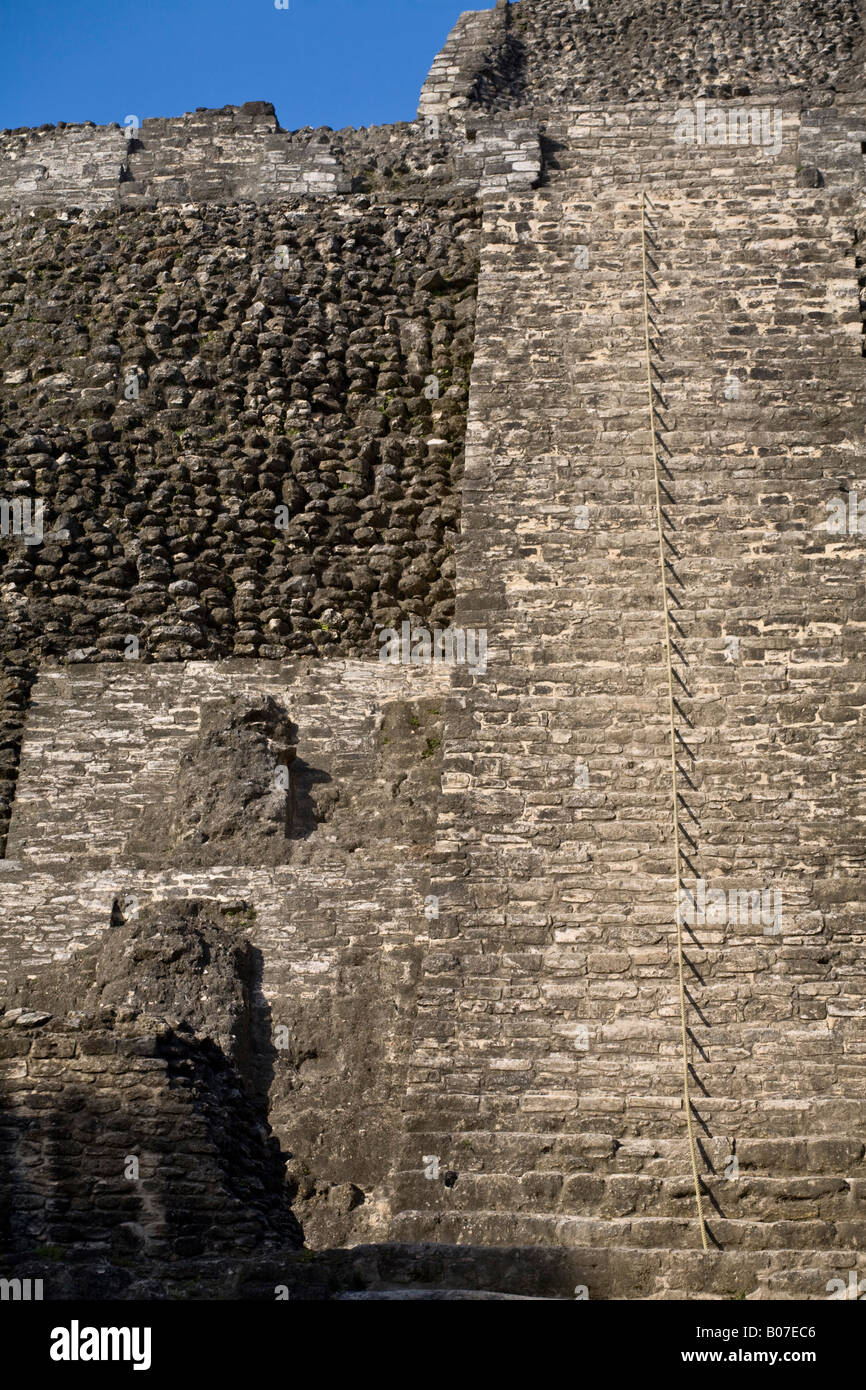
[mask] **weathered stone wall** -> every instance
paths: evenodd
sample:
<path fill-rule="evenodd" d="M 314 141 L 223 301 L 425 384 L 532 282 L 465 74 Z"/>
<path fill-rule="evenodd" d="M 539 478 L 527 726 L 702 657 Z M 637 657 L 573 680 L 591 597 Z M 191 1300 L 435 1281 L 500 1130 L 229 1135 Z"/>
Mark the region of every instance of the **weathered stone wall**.
<path fill-rule="evenodd" d="M 467 11 L 460 16 L 443 49 L 435 59 L 420 96 L 419 115 L 426 120 L 452 115 L 471 105 L 477 94 L 501 96 L 504 105 L 520 105 L 519 64 L 513 40 L 508 6 L 498 0 L 495 8 L 476 12 Z"/>
<path fill-rule="evenodd" d="M 168 1280 L 181 1281 L 195 1259 L 258 1252 L 264 1247 L 298 1248 L 303 1237 L 290 1209 L 279 1148 L 269 1131 L 261 1094 L 256 1095 L 256 1067 L 270 1043 L 252 1016 L 257 964 L 239 918 L 189 902 L 178 909 L 164 906 L 112 934 L 69 966 L 23 983 L 0 1015 L 0 1089 L 4 1103 L 0 1136 L 4 1173 L 0 1215 L 0 1260 L 43 1277 L 56 1298 L 57 1268 L 102 1255 L 102 1294 L 114 1293 L 151 1271 L 150 1296 L 159 1296 Z"/>
<path fill-rule="evenodd" d="M 416 614 L 444 624 L 453 610 L 453 561 L 474 316 L 478 219 L 474 203 L 458 197 L 406 203 L 358 196 L 335 204 L 300 200 L 280 209 L 189 207 L 179 211 L 67 212 L 6 219 L 0 234 L 0 335 L 5 353 L 0 441 L 0 498 L 42 507 L 40 544 L 5 532 L 0 542 L 3 681 L 3 831 L 12 793 L 21 715 L 37 663 L 49 657 L 118 662 L 131 654 L 160 660 L 219 655 L 277 657 L 333 649 L 375 655 L 374 629 Z"/>
<path fill-rule="evenodd" d="M 271 104 L 252 101 L 241 107 L 197 111 L 177 118 L 147 119 L 131 127 L 80 125 L 0 132 L 0 165 L 4 170 L 2 200 L 6 205 L 59 207 L 65 203 L 105 208 L 121 202 L 133 205 L 210 200 L 275 201 L 293 195 L 331 196 L 352 191 L 353 181 L 376 177 L 376 155 L 397 144 L 396 132 L 388 127 L 367 141 L 369 160 L 360 159 L 350 173 L 342 159 L 347 138 L 353 150 L 364 143 L 361 133 L 305 132 L 282 132 Z M 405 162 L 411 138 L 406 128 L 395 163 Z M 434 147 L 427 145 L 425 169 L 435 161 Z"/>
<path fill-rule="evenodd" d="M 787 93 L 831 103 L 835 92 L 861 90 L 865 51 L 861 0 L 803 0 L 771 7 L 758 0 L 529 0 L 498 0 L 496 10 L 462 15 L 423 88 L 420 107 L 421 115 L 454 114 L 470 108 L 501 112 L 523 107 L 558 109 L 578 103 L 689 97 L 725 98 Z"/>
<path fill-rule="evenodd" d="M 386 1179 L 397 1154 L 406 1032 L 412 1016 L 417 924 L 424 919 L 425 880 L 434 831 L 442 760 L 441 739 L 449 672 L 333 659 L 326 661 L 91 664 L 44 669 L 33 690 L 7 858 L 0 862 L 0 979 L 9 980 L 21 969 L 35 977 L 112 935 L 114 918 L 187 897 L 250 907 L 249 938 L 260 953 L 271 1050 L 266 1084 L 271 1123 L 295 1161 L 292 1171 L 303 1186 L 304 1228 L 316 1242 L 340 1240 L 352 1207 L 367 1195 L 352 1221 L 361 1228 L 381 1233 Z M 230 727 L 233 708 L 283 709 L 297 755 L 287 768 L 292 813 L 283 839 L 262 832 L 249 754 L 202 749 L 200 729 Z M 176 829 L 179 802 L 187 817 L 206 804 L 214 787 L 233 827 L 231 838 L 200 846 L 179 841 Z M 264 799 L 282 794 L 277 776 L 284 754 L 274 747 Z"/>
<path fill-rule="evenodd" d="M 827 109 L 802 107 L 788 96 L 768 104 L 759 100 L 688 103 L 680 107 L 670 103 L 646 102 L 572 107 L 567 116 L 551 114 L 541 124 L 545 187 L 592 187 L 609 180 L 686 190 L 697 196 L 709 191 L 720 177 L 731 181 L 734 189 L 748 196 L 766 186 L 780 190 L 783 202 L 790 187 L 816 186 L 831 187 L 853 199 L 862 194 L 864 117 L 866 110 L 861 102 Z"/>
<path fill-rule="evenodd" d="M 337 862 L 350 858 L 359 842 L 372 850 L 430 838 L 436 811 L 430 802 L 442 753 L 435 744 L 449 682 L 448 671 L 333 659 L 325 663 L 240 661 L 44 667 L 35 689 L 22 756 L 8 858 L 48 871 L 74 866 L 202 867 L 203 846 L 186 844 L 173 820 L 172 805 L 187 794 L 178 774 L 189 756 L 209 760 L 199 740 L 204 721 L 224 727 L 235 703 L 273 704 L 284 711 L 298 757 L 291 763 L 275 745 L 269 754 L 272 774 L 285 764 L 292 806 L 278 863 Z M 240 796 L 241 780 L 250 773 L 243 744 L 226 777 L 227 794 L 235 796 L 235 838 L 219 863 L 260 869 L 267 839 L 251 805 L 248 825 Z M 210 766 L 201 767 L 201 801 L 208 795 Z M 218 761 L 231 762 L 236 754 L 223 744 Z M 395 725 L 395 716 L 409 710 L 406 727 Z"/>
<path fill-rule="evenodd" d="M 0 494 L 43 500 L 45 544 L 7 544 L 5 579 L 15 594 L 4 641 L 27 646 L 28 629 L 49 640 L 46 655 L 70 654 L 70 637 L 85 657 L 123 659 L 126 633 L 139 636 L 142 653 L 165 657 L 228 652 L 232 630 L 234 654 L 276 656 L 338 644 L 365 648 L 377 617 L 387 623 L 414 609 L 436 619 L 448 613 L 454 597 L 446 576 L 456 518 L 474 312 L 477 215 L 465 202 L 401 205 L 358 198 L 336 206 L 300 202 L 281 210 L 191 208 L 178 212 L 53 216 L 7 221 L 3 230 L 4 458 Z"/>
<path fill-rule="evenodd" d="M 217 110 L 204 110 L 174 118 L 145 120 L 135 129 L 87 124 L 0 132 L 0 210 L 73 207 L 78 209 L 147 208 L 207 201 L 276 204 L 291 196 L 329 198 L 350 193 L 397 194 L 403 201 L 440 193 L 475 193 L 497 185 L 502 157 L 509 154 L 513 164 L 526 158 L 527 134 L 498 121 L 489 153 L 478 146 L 464 159 L 462 128 L 439 120 L 335 131 L 329 128 L 282 131 L 272 105 L 260 102 Z M 528 136 L 528 147 L 537 155 L 537 141 Z M 518 176 L 524 165 L 510 171 Z"/>

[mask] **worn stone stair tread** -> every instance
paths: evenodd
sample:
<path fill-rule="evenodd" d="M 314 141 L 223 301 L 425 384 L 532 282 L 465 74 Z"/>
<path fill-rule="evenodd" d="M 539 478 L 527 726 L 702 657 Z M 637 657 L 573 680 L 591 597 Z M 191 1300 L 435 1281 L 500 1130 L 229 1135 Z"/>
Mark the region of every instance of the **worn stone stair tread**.
<path fill-rule="evenodd" d="M 472 1232 L 471 1244 L 490 1243 L 491 1233 L 508 1230 L 526 1240 L 547 1243 L 642 1249 L 700 1249 L 700 1237 L 693 1218 L 638 1216 L 631 1218 L 578 1217 L 559 1213 L 528 1213 L 498 1210 L 475 1210 L 466 1212 L 402 1211 L 395 1221 L 395 1231 L 418 1230 L 438 1231 L 445 1240 L 450 1232 L 467 1244 L 466 1232 Z M 862 1244 L 866 1238 L 866 1220 L 830 1222 L 808 1219 L 800 1222 L 722 1219 L 707 1211 L 707 1226 L 714 1242 L 726 1253 L 802 1249 L 813 1253 L 817 1248 L 835 1252 L 851 1248 L 844 1243 L 852 1237 Z M 802 1236 L 802 1245 L 790 1243 L 794 1235 Z"/>

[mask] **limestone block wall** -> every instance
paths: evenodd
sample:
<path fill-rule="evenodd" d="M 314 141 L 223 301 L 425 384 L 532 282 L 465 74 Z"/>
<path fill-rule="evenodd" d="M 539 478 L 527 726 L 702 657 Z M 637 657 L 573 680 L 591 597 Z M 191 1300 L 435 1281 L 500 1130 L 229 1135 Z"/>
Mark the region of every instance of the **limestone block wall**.
<path fill-rule="evenodd" d="M 422 668 L 336 659 L 325 663 L 207 662 L 44 667 L 33 693 L 20 765 L 14 816 L 6 856 L 44 871 L 163 864 L 173 856 L 181 868 L 189 865 L 189 852 L 172 846 L 169 812 L 178 771 L 186 751 L 194 748 L 204 706 L 227 705 L 236 694 L 271 695 L 286 711 L 297 733 L 297 761 L 290 769 L 299 804 L 284 859 L 342 859 L 353 853 L 352 841 L 367 842 L 366 854 L 394 848 L 430 826 L 430 809 L 406 772 L 400 785 L 405 797 L 399 815 L 387 810 L 388 774 L 397 776 L 405 738 L 418 744 L 414 760 L 423 765 L 427 738 L 440 720 L 451 677 L 447 667 Z M 415 727 L 407 732 L 385 720 L 388 708 L 412 704 Z M 249 844 L 250 866 L 257 867 L 260 845 Z M 380 822 L 371 821 L 378 792 L 381 804 Z M 410 796 L 414 792 L 421 803 L 413 820 Z M 414 714 L 416 704 L 430 706 Z"/>
<path fill-rule="evenodd" d="M 497 132 L 486 162 L 480 145 L 456 168 L 464 143 L 462 129 L 447 119 L 336 131 L 329 128 L 282 131 L 271 103 L 250 102 L 238 107 L 199 111 L 172 118 L 145 118 L 133 126 L 60 125 L 0 132 L 0 209 L 67 208 L 79 209 L 151 208 L 199 202 L 247 202 L 265 205 L 292 197 L 331 198 L 348 193 L 389 192 L 407 197 L 455 187 L 474 193 L 498 173 L 503 152 L 520 161 L 524 135 L 511 139 L 507 123 L 491 122 Z M 513 177 L 525 171 L 511 167 Z"/>
<path fill-rule="evenodd" d="M 3 132 L 0 136 L 0 157 L 4 170 L 2 199 L 6 206 L 112 206 L 123 195 L 142 196 L 150 189 L 152 196 L 184 201 L 209 195 L 253 197 L 270 182 L 274 194 L 347 191 L 349 184 L 334 160 L 318 146 L 300 158 L 288 159 L 284 141 L 275 149 L 266 142 L 279 129 L 275 114 L 269 103 L 252 102 L 242 106 L 194 113 L 175 119 L 134 120 L 134 125 L 98 127 L 92 123 Z"/>
<path fill-rule="evenodd" d="M 652 474 L 641 258 L 642 142 L 614 156 L 580 119 L 560 136 L 550 188 L 487 204 L 458 566 L 458 622 L 489 625 L 499 658 L 484 677 L 458 682 L 448 714 L 434 887 L 446 909 L 428 932 L 407 1088 L 407 1135 L 395 1195 L 397 1233 L 481 1243 L 500 1239 L 665 1245 L 698 1242 L 683 1134 L 666 657 Z M 710 1232 L 723 1249 L 752 1243 L 857 1247 L 864 1234 L 863 1189 L 851 1171 L 864 1121 L 862 914 L 865 856 L 862 784 L 862 534 L 828 530 L 834 497 L 853 488 L 862 463 L 864 373 L 851 193 L 798 189 L 794 154 L 771 166 L 749 149 L 739 167 L 731 150 L 712 169 L 684 153 L 653 170 L 648 209 L 653 401 L 662 475 L 667 590 L 672 618 L 683 881 L 725 890 L 725 909 L 695 921 L 686 938 L 688 1060 Z M 764 1207 L 724 1177 L 725 1158 L 751 1138 L 784 1142 L 760 1171 Z M 842 1209 L 820 1204 L 808 1158 L 783 1144 L 808 1135 L 831 1135 Z M 810 1220 L 786 1224 L 793 1177 L 808 1181 Z M 448 1191 L 423 1178 L 425 1153 L 463 1175 Z M 769 888 L 767 921 L 740 906 L 739 892 Z"/>
<path fill-rule="evenodd" d="M 262 1081 L 273 1127 L 294 1161 L 310 1238 L 340 1242 L 350 1222 L 362 1231 L 382 1231 L 385 1178 L 395 1159 L 407 1030 L 412 1015 L 418 920 L 424 921 L 429 854 L 441 766 L 441 736 L 449 671 L 333 660 L 322 663 L 217 662 L 69 666 L 43 670 L 34 690 L 6 859 L 0 862 L 0 898 L 3 923 L 0 968 L 4 981 L 74 960 L 82 949 L 106 939 L 118 915 L 132 920 L 158 903 L 206 900 L 236 912 L 249 907 L 249 938 L 261 957 L 260 1008 L 271 1044 L 268 1076 Z M 272 696 L 286 709 L 296 730 L 297 757 L 291 769 L 298 815 L 281 863 L 265 866 L 261 843 L 250 837 L 246 856 L 206 863 L 173 845 L 170 832 L 179 767 L 194 745 L 203 710 L 240 696 Z M 243 824 L 243 767 L 217 768 Z"/>
<path fill-rule="evenodd" d="M 127 139 L 119 127 L 99 127 L 90 124 L 69 126 L 57 131 L 52 127 L 0 133 L 0 149 L 3 163 L 2 200 L 5 206 L 81 206 L 83 202 L 95 206 L 108 206 L 117 200 L 121 165 L 126 158 Z"/>
<path fill-rule="evenodd" d="M 531 123 L 508 123 L 482 121 L 465 125 L 465 142 L 456 154 L 456 174 L 462 186 L 477 189 L 482 198 L 516 188 L 535 186 L 541 180 L 543 169 L 543 154 L 537 126 Z"/>
<path fill-rule="evenodd" d="M 508 6 L 497 1 L 495 8 L 461 14 L 444 47 L 436 57 L 421 92 L 418 115 L 424 118 L 448 116 L 466 107 L 475 91 L 480 73 L 490 71 L 495 91 L 503 79 L 503 56 L 508 54 Z"/>
<path fill-rule="evenodd" d="M 331 196 L 351 190 L 351 178 L 324 142 L 295 143 L 287 133 L 281 132 L 271 104 L 251 101 L 243 106 L 191 113 L 178 118 L 137 119 L 132 126 L 97 127 L 93 123 L 4 132 L 0 136 L 0 166 L 3 170 L 1 202 L 7 207 L 108 207 L 123 202 L 187 202 L 212 198 L 263 201 L 293 195 Z"/>
<path fill-rule="evenodd" d="M 279 1146 L 268 1128 L 265 1100 L 255 1074 L 270 1046 L 255 1017 L 256 954 L 244 934 L 245 918 L 200 902 L 178 908 L 166 904 L 111 932 L 73 962 L 45 971 L 0 1011 L 0 1089 L 3 1099 L 0 1139 L 4 1178 L 0 1207 L 0 1256 L 32 1262 L 47 1286 L 44 1297 L 57 1298 L 83 1253 L 103 1266 L 95 1283 L 119 1292 L 133 1283 L 132 1265 L 149 1282 L 148 1297 L 165 1296 L 165 1279 L 206 1285 L 209 1276 L 190 1261 L 260 1250 L 272 1241 L 277 1249 L 298 1248 L 303 1237 L 290 1207 Z"/>
<path fill-rule="evenodd" d="M 526 182 L 556 186 L 563 172 L 588 179 L 626 178 L 669 185 L 708 186 L 721 172 L 739 178 L 747 168 L 755 178 L 802 186 L 837 186 L 854 194 L 862 187 L 863 147 L 866 130 L 866 105 L 854 94 L 840 94 L 834 106 L 808 106 L 790 92 L 761 97 L 706 99 L 691 94 L 675 100 L 592 103 L 575 102 L 566 108 L 516 109 L 509 121 L 470 111 L 451 123 L 465 141 L 457 157 L 457 168 L 472 167 L 476 146 L 488 146 L 493 157 L 505 136 L 515 152 L 502 156 L 517 161 L 532 160 L 535 135 L 540 139 L 541 164 L 537 177 Z M 504 189 L 488 177 L 479 187 L 491 195 Z"/>

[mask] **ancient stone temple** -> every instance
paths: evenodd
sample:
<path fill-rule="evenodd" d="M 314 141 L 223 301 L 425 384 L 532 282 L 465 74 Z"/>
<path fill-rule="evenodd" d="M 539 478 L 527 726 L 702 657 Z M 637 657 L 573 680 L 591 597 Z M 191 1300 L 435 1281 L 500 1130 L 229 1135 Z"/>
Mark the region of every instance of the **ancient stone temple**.
<path fill-rule="evenodd" d="M 266 102 L 127 125 L 0 131 L 2 783 L 0 1091 L 0 1262 L 54 1296 L 387 1297 L 402 1293 L 575 1298 L 826 1298 L 830 1280 L 866 1273 L 866 802 L 864 798 L 866 138 L 863 10 L 857 0 L 520 0 L 462 16 L 433 66 L 412 125 L 285 132 Z"/>

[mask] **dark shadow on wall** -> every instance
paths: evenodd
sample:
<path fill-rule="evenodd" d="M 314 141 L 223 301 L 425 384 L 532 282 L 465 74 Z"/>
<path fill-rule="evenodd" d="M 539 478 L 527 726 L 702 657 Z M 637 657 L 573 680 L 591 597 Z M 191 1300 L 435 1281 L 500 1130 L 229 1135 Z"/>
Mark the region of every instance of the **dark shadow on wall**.
<path fill-rule="evenodd" d="M 20 755 L 25 721 L 30 704 L 32 690 L 37 674 L 37 668 L 29 663 L 20 664 L 14 655 L 0 657 L 0 858 L 5 857 L 7 839 L 17 785 Z M 10 635 L 14 629 L 5 601 L 0 601 L 0 630 Z M 0 568 L 6 569 L 3 565 L 4 556 L 0 550 Z"/>
<path fill-rule="evenodd" d="M 0 1262 L 5 1263 L 15 1251 L 35 1241 L 34 1215 L 39 1205 L 32 1180 L 35 1174 L 25 1161 L 20 1142 L 21 1128 L 15 1120 L 10 1082 L 15 1069 L 14 1059 L 18 1039 L 11 1040 L 0 1034 L 0 1141 Z"/>
<path fill-rule="evenodd" d="M 270 1095 L 275 1073 L 276 1055 L 272 1011 L 263 989 L 264 967 L 264 955 L 258 948 L 252 948 L 250 954 L 250 970 L 248 980 L 248 1032 L 249 1042 L 246 1054 L 239 1059 L 239 1065 L 251 1100 L 262 1116 L 267 1116 Z"/>
<path fill-rule="evenodd" d="M 261 992 L 263 958 L 246 937 L 250 913 L 206 903 L 158 903 L 127 923 L 121 918 L 96 946 L 82 950 L 71 965 L 50 968 L 12 990 L 0 1028 L 0 1087 L 6 1090 L 0 1137 L 0 1249 L 6 1263 L 43 1262 L 57 1287 L 87 1293 L 95 1266 L 118 1267 L 117 1280 L 97 1296 L 120 1296 L 133 1279 L 142 1296 L 162 1297 L 181 1261 L 218 1261 L 276 1243 L 280 1249 L 299 1249 L 304 1238 L 291 1206 L 283 1153 L 268 1124 L 267 1098 L 274 1065 L 269 1013 Z M 195 1265 L 183 1277 L 197 1281 Z"/>
<path fill-rule="evenodd" d="M 289 863 L 292 844 L 309 838 L 328 815 L 336 794 L 315 795 L 314 788 L 331 782 L 330 774 L 297 758 L 298 728 L 284 707 L 269 695 L 254 693 L 204 702 L 199 732 L 180 759 L 167 816 L 165 805 L 149 805 L 130 844 L 130 852 L 143 863 L 168 855 L 173 863 L 198 867 L 219 864 L 274 866 Z"/>
<path fill-rule="evenodd" d="M 164 1159 L 170 1165 L 161 1176 L 161 1196 L 172 1244 L 166 1253 L 170 1256 L 253 1253 L 263 1240 L 277 1239 L 297 1248 L 303 1243 L 303 1233 L 290 1207 L 283 1154 L 268 1125 L 266 1110 L 251 1098 L 245 1078 L 211 1039 L 190 1038 L 172 1030 L 160 1039 L 156 1054 L 167 1062 L 167 1086 L 187 1109 L 185 1132 Z"/>
<path fill-rule="evenodd" d="M 0 1093 L 0 1277 L 21 1281 L 20 1298 L 122 1298 L 134 1277 L 128 1266 L 129 1256 L 142 1248 L 138 1186 L 123 1180 L 123 1165 L 108 1159 L 110 1145 L 116 1137 L 127 1155 L 135 1141 L 126 1128 L 126 1114 L 116 1109 L 108 1118 L 96 1108 L 107 1095 L 69 1084 L 49 1110 L 37 1109 L 39 1097 L 33 1092 L 25 1097 L 3 1085 Z M 121 1180 L 113 1182 L 109 1169 Z"/>
<path fill-rule="evenodd" d="M 339 791 L 335 788 L 323 794 L 315 795 L 314 788 L 332 785 L 332 778 L 326 771 L 311 766 L 301 758 L 297 758 L 292 766 L 291 784 L 292 802 L 288 839 L 294 841 L 308 839 L 322 822 L 328 820 L 333 809 L 339 799 Z"/>
<path fill-rule="evenodd" d="M 140 1296 L 161 1297 L 176 1277 L 194 1285 L 198 1276 L 193 1262 L 249 1255 L 268 1245 L 290 1250 L 302 1247 L 303 1233 L 291 1209 L 283 1156 L 259 1106 L 249 1097 L 239 1071 L 211 1039 L 196 1037 L 189 1029 L 104 1022 L 77 1035 L 80 1071 L 62 1076 L 62 1087 L 49 1108 L 43 1108 L 40 1079 L 55 1086 L 57 1071 L 35 1060 L 33 1088 L 25 1095 L 5 1096 L 0 1136 L 0 1272 L 44 1278 L 46 1298 L 70 1296 L 118 1297 L 135 1282 Z M 65 1024 L 34 1034 L 30 1046 L 38 1053 L 76 1036 Z"/>

